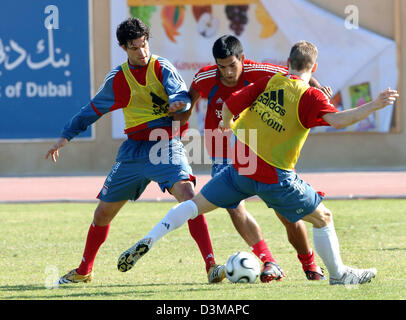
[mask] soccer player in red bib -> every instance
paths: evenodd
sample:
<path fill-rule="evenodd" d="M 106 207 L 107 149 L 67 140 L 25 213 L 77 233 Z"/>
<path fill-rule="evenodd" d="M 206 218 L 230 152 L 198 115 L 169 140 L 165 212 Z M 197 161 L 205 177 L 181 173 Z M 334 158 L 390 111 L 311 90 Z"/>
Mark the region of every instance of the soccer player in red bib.
<path fill-rule="evenodd" d="M 93 279 L 93 266 L 98 250 L 107 238 L 111 221 L 128 200 L 137 200 L 151 181 L 157 182 L 164 193 L 166 189 L 180 202 L 191 198 L 194 194 L 195 177 L 186 157 L 185 150 L 180 138 L 180 131 L 187 129 L 187 124 L 180 128 L 172 124 L 182 112 L 190 108 L 190 99 L 186 85 L 178 72 L 167 59 L 150 53 L 149 44 L 150 29 L 138 18 L 130 18 L 120 24 L 117 30 L 117 41 L 128 56 L 128 60 L 110 72 L 95 97 L 74 116 L 65 126 L 58 142 L 48 150 L 46 158 L 50 157 L 55 162 L 59 154 L 59 149 L 64 146 L 73 138 L 105 114 L 119 108 L 123 111 L 125 122 L 125 132 L 128 137 L 120 147 L 116 160 L 98 196 L 99 202 L 94 214 L 94 219 L 89 229 L 82 260 L 79 266 L 60 278 L 57 284 L 88 282 Z M 198 245 L 205 263 L 209 283 L 221 282 L 225 276 L 224 265 L 216 265 L 206 220 L 202 217 L 189 222 L 190 233 Z M 178 109 L 177 113 L 169 113 L 169 107 Z M 123 273 L 127 269 L 120 269 Z"/>
<path fill-rule="evenodd" d="M 280 73 L 263 78 L 232 94 L 223 104 L 221 128 L 227 130 L 231 128 L 237 139 L 233 151 L 233 162 L 211 179 L 192 200 L 185 201 L 170 210 L 166 216 L 138 243 L 142 243 L 148 240 L 152 245 L 169 232 L 184 224 L 188 220 L 218 208 L 237 208 L 241 201 L 255 195 L 261 198 L 268 206 L 293 223 L 302 219 L 313 225 L 313 238 L 316 251 L 323 261 L 328 271 L 330 285 L 355 285 L 370 282 L 377 272 L 376 268 L 360 269 L 345 265 L 341 258 L 338 239 L 334 226 L 332 213 L 322 202 L 323 197 L 297 175 L 294 169 L 302 148 L 312 127 L 330 125 L 337 129 L 351 125 L 364 119 L 376 111 L 394 103 L 399 95 L 396 90 L 383 90 L 375 100 L 354 108 L 347 108 L 339 112 L 330 102 L 328 97 L 321 91 L 309 86 L 310 78 L 317 68 L 318 49 L 312 44 L 301 40 L 293 46 L 288 59 L 289 72 L 286 76 Z M 256 169 L 249 173 L 246 169 L 246 163 L 240 163 L 239 154 L 247 152 L 251 162 L 256 162 Z M 138 259 L 145 249 L 139 251 L 135 243 L 133 253 Z M 257 133 L 254 140 L 250 135 L 251 130 Z M 171 223 L 171 229 L 163 227 L 164 223 Z M 235 115 L 239 115 L 238 120 L 232 121 Z M 222 197 L 218 197 L 220 189 Z"/>

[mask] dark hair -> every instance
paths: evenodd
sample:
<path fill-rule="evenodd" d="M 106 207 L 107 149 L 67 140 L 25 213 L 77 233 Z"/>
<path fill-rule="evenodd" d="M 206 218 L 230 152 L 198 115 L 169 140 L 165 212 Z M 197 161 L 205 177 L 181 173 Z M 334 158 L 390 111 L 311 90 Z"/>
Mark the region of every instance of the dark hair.
<path fill-rule="evenodd" d="M 228 57 L 233 56 L 237 57 L 239 59 L 241 58 L 243 51 L 242 45 L 240 41 L 234 36 L 230 35 L 224 35 L 215 41 L 213 45 L 212 52 L 215 59 L 224 59 Z"/>
<path fill-rule="evenodd" d="M 291 49 L 289 58 L 290 62 L 290 65 L 293 70 L 300 71 L 308 71 L 312 68 L 315 63 L 317 59 L 318 53 L 318 49 L 312 43 L 305 41 L 298 41 Z"/>
<path fill-rule="evenodd" d="M 145 36 L 146 40 L 148 40 L 150 36 L 150 31 L 148 26 L 142 21 L 140 19 L 131 17 L 124 21 L 117 27 L 116 34 L 117 39 L 120 46 L 127 46 L 128 42 L 134 39 L 137 39 Z"/>

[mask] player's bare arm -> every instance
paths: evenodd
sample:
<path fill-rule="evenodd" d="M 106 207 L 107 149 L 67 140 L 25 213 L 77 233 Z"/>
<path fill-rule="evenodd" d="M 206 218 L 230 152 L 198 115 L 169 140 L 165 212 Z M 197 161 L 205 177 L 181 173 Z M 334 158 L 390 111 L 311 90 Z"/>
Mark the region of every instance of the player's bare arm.
<path fill-rule="evenodd" d="M 173 121 L 179 121 L 181 126 L 185 125 L 188 121 L 191 115 L 192 111 L 191 107 L 189 110 L 179 113 L 175 113 L 172 115 L 173 119 Z"/>
<path fill-rule="evenodd" d="M 374 100 L 368 103 L 362 105 L 356 108 L 347 109 L 343 111 L 335 113 L 330 113 L 326 114 L 321 118 L 325 121 L 335 128 L 340 129 L 346 127 L 362 120 L 369 116 L 372 113 L 394 103 L 399 95 L 396 90 L 392 90 L 389 88 L 380 93 L 378 97 Z"/>
<path fill-rule="evenodd" d="M 61 137 L 48 151 L 45 157 L 45 159 L 48 159 L 50 155 L 52 160 L 55 163 L 57 159 L 59 156 L 59 149 L 66 145 L 69 141 L 65 138 Z"/>
<path fill-rule="evenodd" d="M 309 81 L 309 85 L 316 88 L 321 89 L 324 87 L 319 83 L 317 79 L 313 77 L 311 77 L 311 79 Z"/>
<path fill-rule="evenodd" d="M 186 105 L 187 104 L 183 101 L 175 101 L 170 103 L 168 110 L 169 113 L 173 113 L 184 108 Z"/>
<path fill-rule="evenodd" d="M 191 108 L 193 108 L 196 103 L 200 98 L 200 94 L 197 90 L 192 87 L 190 87 L 189 90 L 189 95 L 191 99 Z"/>
<path fill-rule="evenodd" d="M 327 86 L 323 86 L 319 83 L 317 79 L 313 77 L 311 77 L 309 81 L 309 85 L 315 88 L 317 88 L 323 92 L 329 99 L 331 99 L 333 95 L 333 91 L 332 91 L 331 87 Z"/>

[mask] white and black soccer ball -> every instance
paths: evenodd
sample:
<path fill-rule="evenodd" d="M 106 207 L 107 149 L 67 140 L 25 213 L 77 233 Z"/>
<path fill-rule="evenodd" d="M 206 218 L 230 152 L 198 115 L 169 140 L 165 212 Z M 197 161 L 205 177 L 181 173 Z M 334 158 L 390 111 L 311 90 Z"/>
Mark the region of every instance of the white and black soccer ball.
<path fill-rule="evenodd" d="M 230 282 L 237 283 L 254 283 L 259 275 L 260 271 L 260 265 L 258 259 L 253 255 L 247 252 L 238 252 L 229 257 L 226 263 L 226 275 Z"/>

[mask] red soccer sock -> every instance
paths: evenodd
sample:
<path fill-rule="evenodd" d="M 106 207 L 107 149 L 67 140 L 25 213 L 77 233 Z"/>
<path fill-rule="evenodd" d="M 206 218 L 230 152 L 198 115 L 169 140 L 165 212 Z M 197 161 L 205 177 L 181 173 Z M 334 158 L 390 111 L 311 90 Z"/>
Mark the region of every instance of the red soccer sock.
<path fill-rule="evenodd" d="M 214 255 L 211 241 L 209 233 L 208 228 L 207 222 L 204 215 L 200 215 L 195 218 L 188 220 L 188 224 L 190 233 L 193 238 L 197 244 L 199 248 L 206 265 L 206 272 L 208 272 L 210 265 L 215 263 Z"/>
<path fill-rule="evenodd" d="M 307 254 L 301 255 L 303 254 L 298 254 L 298 258 L 302 264 L 302 267 L 304 271 L 313 269 L 317 266 L 314 261 L 314 255 L 313 250 L 310 250 Z"/>
<path fill-rule="evenodd" d="M 92 223 L 90 227 L 88 232 L 87 239 L 83 255 L 81 264 L 79 266 L 76 270 L 78 274 L 85 275 L 91 272 L 98 250 L 105 241 L 107 237 L 109 230 L 110 225 L 104 226 L 97 226 Z"/>
<path fill-rule="evenodd" d="M 265 241 L 266 240 L 262 240 L 252 246 L 251 249 L 252 251 L 263 263 L 268 262 L 276 262 L 271 253 Z"/>

